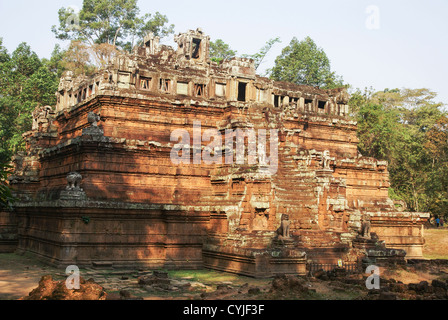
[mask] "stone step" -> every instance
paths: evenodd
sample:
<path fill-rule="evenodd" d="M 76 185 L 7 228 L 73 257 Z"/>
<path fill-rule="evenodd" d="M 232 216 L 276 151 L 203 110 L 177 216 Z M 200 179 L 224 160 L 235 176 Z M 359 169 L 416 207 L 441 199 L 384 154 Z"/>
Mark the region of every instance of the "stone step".
<path fill-rule="evenodd" d="M 285 199 L 292 200 L 290 199 L 297 200 L 315 199 L 315 197 L 314 192 L 300 192 L 298 191 L 297 193 L 285 191 L 279 191 L 277 188 L 276 197 L 278 199 Z"/>
<path fill-rule="evenodd" d="M 280 183 L 282 184 L 276 184 L 280 191 L 295 193 L 299 190 L 314 192 L 314 186 L 311 186 L 306 184 L 288 183 L 290 184 L 284 183 Z"/>

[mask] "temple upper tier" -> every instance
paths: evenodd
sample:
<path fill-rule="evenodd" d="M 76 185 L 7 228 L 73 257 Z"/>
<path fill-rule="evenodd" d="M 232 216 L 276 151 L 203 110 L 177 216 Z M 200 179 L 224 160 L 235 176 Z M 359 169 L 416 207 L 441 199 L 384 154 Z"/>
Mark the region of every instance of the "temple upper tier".
<path fill-rule="evenodd" d="M 210 38 L 199 29 L 176 36 L 177 50 L 165 45 L 159 45 L 159 38 L 150 34 L 145 38 L 143 46 L 135 48 L 132 54 L 122 54 L 115 57 L 106 68 L 92 77 L 74 77 L 72 72 L 67 72 L 61 79 L 57 95 L 57 111 L 71 109 L 93 96 L 118 90 L 142 96 L 165 97 L 172 99 L 194 100 L 200 103 L 214 102 L 219 103 L 226 102 L 264 104 L 276 107 L 287 106 L 300 112 L 323 114 L 345 117 L 349 114 L 348 102 L 349 96 L 344 88 L 328 90 L 272 80 L 256 75 L 255 62 L 248 58 L 233 58 L 225 60 L 218 64 L 210 59 L 209 50 Z"/>

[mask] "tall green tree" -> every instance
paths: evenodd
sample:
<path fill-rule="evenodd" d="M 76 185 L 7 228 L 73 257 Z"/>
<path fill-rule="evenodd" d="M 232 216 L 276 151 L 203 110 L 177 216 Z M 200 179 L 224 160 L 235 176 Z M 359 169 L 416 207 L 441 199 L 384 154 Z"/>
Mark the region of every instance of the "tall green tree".
<path fill-rule="evenodd" d="M 0 163 L 7 163 L 20 144 L 21 138 L 18 129 L 14 125 L 17 115 L 17 111 L 19 108 L 17 100 L 11 97 L 7 96 L 0 96 Z"/>
<path fill-rule="evenodd" d="M 3 45 L 3 38 L 0 37 L 0 64 L 1 64 L 8 61 L 9 59 L 9 55 L 6 48 Z"/>
<path fill-rule="evenodd" d="M 5 95 L 5 89 L 8 84 L 8 80 L 7 76 L 10 72 L 9 68 L 9 64 L 10 56 L 7 50 L 3 45 L 3 38 L 0 37 L 0 97 Z"/>
<path fill-rule="evenodd" d="M 428 204 L 429 211 L 436 213 L 438 215 L 448 217 L 448 134 L 448 114 L 444 113 L 438 120 L 426 133 L 426 139 L 424 147 L 428 155 L 430 168 L 427 188 L 428 192 L 431 196 L 430 200 Z"/>
<path fill-rule="evenodd" d="M 50 59 L 42 58 L 42 62 L 50 72 L 54 73 L 59 78 L 62 76 L 63 72 L 67 70 L 65 66 L 66 54 L 67 50 L 63 50 L 59 44 L 56 44 L 52 52 Z"/>
<path fill-rule="evenodd" d="M 328 88 L 343 87 L 343 79 L 331 71 L 330 61 L 324 51 L 316 45 L 314 41 L 310 37 L 306 37 L 303 41 L 299 41 L 294 37 L 288 46 L 284 48 L 280 56 L 276 58 L 274 67 L 270 71 L 270 76 L 273 80 L 290 82 L 301 85 L 317 86 L 323 88 Z"/>
<path fill-rule="evenodd" d="M 59 26 L 53 26 L 52 29 L 58 39 L 65 40 L 74 40 L 81 41 L 93 48 L 96 44 L 107 44 L 120 47 L 123 49 L 130 49 L 149 32 L 153 32 L 157 36 L 164 37 L 174 32 L 174 25 L 169 25 L 167 17 L 159 13 L 140 15 L 140 10 L 137 4 L 137 0 L 84 0 L 82 8 L 79 13 L 75 13 L 72 8 L 61 8 L 58 13 L 59 15 Z"/>
<path fill-rule="evenodd" d="M 211 60 L 219 63 L 225 59 L 228 59 L 236 56 L 237 52 L 231 49 L 229 44 L 225 43 L 223 40 L 219 39 L 210 42 L 210 56 Z"/>
<path fill-rule="evenodd" d="M 399 141 L 402 139 L 400 127 L 396 125 L 399 121 L 399 114 L 397 110 L 393 109 L 388 110 L 381 104 L 366 103 L 360 107 L 357 117 L 358 125 L 358 136 L 360 140 L 358 147 L 361 153 L 365 156 L 371 157 L 392 162 L 398 151 L 399 153 Z"/>
<path fill-rule="evenodd" d="M 0 91 L 3 95 L 8 95 L 17 96 L 21 94 L 24 86 L 29 77 L 41 67 L 42 63 L 36 53 L 32 51 L 30 47 L 25 43 L 21 43 L 12 54 L 6 62 L 2 63 L 1 67 L 3 79 Z"/>
<path fill-rule="evenodd" d="M 53 105 L 57 102 L 54 94 L 57 90 L 59 78 L 57 72 L 50 70 L 44 62 L 40 60 L 36 53 L 25 43 L 21 43 L 11 55 L 4 50 L 0 48 L 3 57 L 0 63 L 0 135 L 0 162 L 7 163 L 13 154 L 24 148 L 24 142 L 22 138 L 22 134 L 31 129 L 32 120 L 31 115 L 32 111 L 39 105 Z"/>
<path fill-rule="evenodd" d="M 391 185 L 390 194 L 392 198 L 404 200 L 411 211 L 428 211 L 435 215 L 447 216 L 448 192 L 448 116 L 441 103 L 435 102 L 436 94 L 428 89 L 388 89 L 374 93 L 366 91 L 363 95 L 359 90 L 353 94 L 350 103 L 354 110 L 354 115 L 358 123 L 359 148 L 361 153 L 366 156 L 388 161 Z"/>

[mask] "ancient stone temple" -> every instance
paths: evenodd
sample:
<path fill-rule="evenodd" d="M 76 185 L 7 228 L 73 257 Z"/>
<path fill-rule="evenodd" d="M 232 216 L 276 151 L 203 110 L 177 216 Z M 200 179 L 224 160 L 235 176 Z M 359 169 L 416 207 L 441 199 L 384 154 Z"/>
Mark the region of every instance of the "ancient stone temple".
<path fill-rule="evenodd" d="M 209 38 L 199 29 L 176 36 L 177 50 L 159 43 L 159 39 L 151 35 L 130 54 L 119 55 L 104 69 L 92 77 L 75 77 L 68 71 L 60 80 L 56 107 L 40 107 L 34 113 L 33 130 L 25 134 L 27 150 L 14 158 L 15 173 L 10 182 L 20 199 L 15 205 L 14 212 L 2 212 L 0 222 L 4 249 L 29 252 L 53 265 L 111 265 L 115 267 L 144 266 L 150 268 L 210 268 L 254 276 L 268 276 L 278 273 L 304 274 L 308 263 L 332 263 L 353 261 L 356 250 L 365 249 L 365 243 L 372 233 L 389 248 L 406 250 L 407 257 L 422 257 L 424 214 L 399 211 L 388 197 L 389 185 L 387 163 L 362 156 L 357 149 L 357 124 L 349 118 L 348 95 L 345 89 L 328 90 L 273 81 L 256 75 L 254 61 L 237 57 L 217 64 L 209 59 Z"/>

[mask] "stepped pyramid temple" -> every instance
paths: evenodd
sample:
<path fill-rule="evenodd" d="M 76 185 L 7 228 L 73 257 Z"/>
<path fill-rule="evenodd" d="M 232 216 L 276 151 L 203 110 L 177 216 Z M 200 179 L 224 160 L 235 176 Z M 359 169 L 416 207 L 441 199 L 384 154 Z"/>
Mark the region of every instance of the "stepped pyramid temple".
<path fill-rule="evenodd" d="M 9 182 L 19 198 L 12 210 L 0 212 L 0 251 L 5 252 L 27 252 L 52 265 L 64 267 L 71 265 L 181 269 L 208 268 L 263 278 L 280 273 L 305 274 L 310 264 L 348 264 L 364 256 L 380 258 L 422 258 L 423 225 L 429 214 L 407 212 L 388 198 L 389 179 L 386 162 L 364 157 L 357 151 L 357 124 L 349 118 L 348 95 L 345 89 L 328 90 L 275 81 L 256 75 L 254 61 L 246 58 L 233 58 L 217 63 L 209 59 L 209 38 L 199 29 L 176 36 L 177 50 L 159 43 L 159 38 L 149 34 L 141 47 L 136 47 L 132 54 L 118 55 L 102 70 L 92 77 L 75 77 L 67 71 L 60 80 L 56 106 L 39 107 L 33 112 L 33 130 L 24 135 L 27 149 L 13 158 L 15 171 Z"/>

